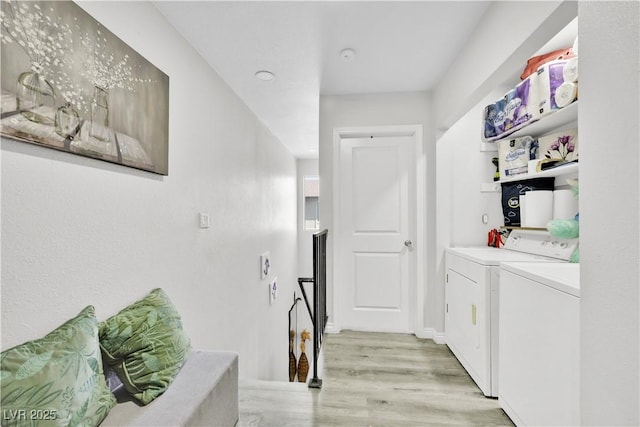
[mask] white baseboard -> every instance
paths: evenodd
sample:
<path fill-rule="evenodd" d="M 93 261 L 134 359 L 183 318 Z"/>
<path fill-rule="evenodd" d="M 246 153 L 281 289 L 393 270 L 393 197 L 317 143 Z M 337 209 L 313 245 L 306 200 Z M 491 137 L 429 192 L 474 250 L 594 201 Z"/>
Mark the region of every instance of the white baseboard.
<path fill-rule="evenodd" d="M 417 331 L 416 334 L 417 337 L 425 339 L 431 339 L 437 344 L 446 344 L 446 337 L 444 332 L 439 332 L 432 328 L 425 328 L 421 331 Z"/>
<path fill-rule="evenodd" d="M 331 322 L 327 322 L 327 323 L 325 326 L 325 333 L 334 334 L 340 333 L 341 331 L 341 329 Z"/>

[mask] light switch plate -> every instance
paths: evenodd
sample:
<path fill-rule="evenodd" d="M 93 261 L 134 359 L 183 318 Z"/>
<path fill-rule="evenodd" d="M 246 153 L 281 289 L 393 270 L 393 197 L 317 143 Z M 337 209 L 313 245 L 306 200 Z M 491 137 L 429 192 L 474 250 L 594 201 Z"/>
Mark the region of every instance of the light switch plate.
<path fill-rule="evenodd" d="M 199 227 L 204 229 L 210 227 L 210 217 L 209 213 L 201 212 L 199 215 Z"/>
<path fill-rule="evenodd" d="M 270 304 L 274 303 L 277 297 L 278 284 L 277 281 L 278 281 L 277 277 L 270 282 L 269 283 L 269 292 Z"/>
<path fill-rule="evenodd" d="M 261 255 L 261 278 L 264 279 L 268 276 L 271 270 L 271 266 L 270 253 L 269 251 L 265 252 Z"/>

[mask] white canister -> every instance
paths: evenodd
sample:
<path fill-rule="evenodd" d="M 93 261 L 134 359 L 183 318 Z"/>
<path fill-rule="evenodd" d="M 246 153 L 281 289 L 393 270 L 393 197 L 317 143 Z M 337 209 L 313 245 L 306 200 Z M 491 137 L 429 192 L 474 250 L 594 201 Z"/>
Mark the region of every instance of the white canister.
<path fill-rule="evenodd" d="M 578 200 L 574 196 L 572 190 L 566 189 L 562 189 L 553 191 L 553 219 L 574 219 L 576 214 L 578 213 Z"/>
<path fill-rule="evenodd" d="M 553 191 L 549 190 L 534 190 L 526 193 L 526 211 L 525 215 L 526 219 L 527 227 L 544 228 L 549 221 L 553 218 Z"/>

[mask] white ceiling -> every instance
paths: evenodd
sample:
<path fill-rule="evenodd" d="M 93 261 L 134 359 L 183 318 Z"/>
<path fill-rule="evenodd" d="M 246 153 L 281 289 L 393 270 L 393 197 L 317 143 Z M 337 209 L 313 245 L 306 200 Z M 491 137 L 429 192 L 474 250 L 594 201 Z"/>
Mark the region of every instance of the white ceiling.
<path fill-rule="evenodd" d="M 473 31 L 491 2 L 485 1 L 240 1 L 155 1 L 155 5 L 168 20 L 217 72 L 260 119 L 298 158 L 317 158 L 319 120 L 319 96 L 326 94 L 349 94 L 430 90 L 434 87 Z M 268 83 L 257 79 L 255 72 L 267 69 L 277 76 Z M 341 60 L 340 51 L 345 48 L 355 49 L 355 57 L 349 63 Z"/>

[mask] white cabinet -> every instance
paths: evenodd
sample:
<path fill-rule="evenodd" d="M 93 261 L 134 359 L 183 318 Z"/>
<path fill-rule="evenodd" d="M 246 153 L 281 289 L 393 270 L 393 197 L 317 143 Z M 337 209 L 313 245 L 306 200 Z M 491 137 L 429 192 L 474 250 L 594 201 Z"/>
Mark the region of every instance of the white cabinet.
<path fill-rule="evenodd" d="M 580 401 L 579 360 L 580 312 L 579 294 L 575 292 L 579 277 L 579 266 L 574 264 L 532 264 L 504 263 L 501 270 L 499 329 L 499 404 L 517 426 L 580 425 Z M 572 276 L 570 280 L 563 280 L 561 276 Z M 549 277 L 543 277 L 546 270 Z"/>

